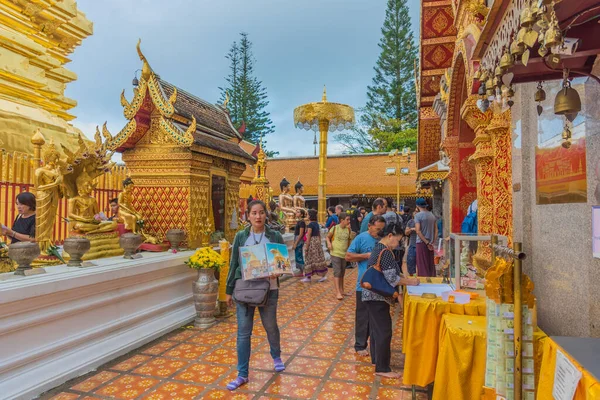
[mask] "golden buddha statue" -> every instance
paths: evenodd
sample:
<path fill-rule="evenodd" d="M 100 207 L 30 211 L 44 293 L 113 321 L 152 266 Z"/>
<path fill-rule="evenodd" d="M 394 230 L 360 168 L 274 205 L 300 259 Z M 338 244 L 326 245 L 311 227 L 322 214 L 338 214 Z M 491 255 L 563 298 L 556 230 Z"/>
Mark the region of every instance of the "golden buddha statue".
<path fill-rule="evenodd" d="M 94 187 L 84 173 L 77 178 L 78 196 L 71 198 L 68 203 L 69 211 L 70 229 L 75 232 L 82 234 L 95 233 L 99 233 L 115 231 L 117 227 L 117 221 L 100 221 L 96 219 L 99 211 L 96 199 L 91 196 Z"/>
<path fill-rule="evenodd" d="M 304 186 L 303 186 L 298 177 L 298 181 L 295 185 L 295 190 L 296 194 L 293 197 L 293 204 L 294 208 L 300 208 L 305 210 L 306 212 L 306 203 L 304 197 L 303 198 Z"/>
<path fill-rule="evenodd" d="M 65 175 L 72 172 L 72 167 L 69 165 L 61 168 L 60 161 L 60 154 L 52 141 L 43 148 L 41 154 L 44 165 L 36 169 L 34 179 L 36 194 L 36 239 L 39 244 L 42 255 L 48 255 L 47 251 L 52 244 L 53 233 L 59 201 L 64 195 L 62 186 Z"/>
<path fill-rule="evenodd" d="M 158 245 L 159 241 L 157 238 L 145 233 L 143 228 L 144 222 L 142 215 L 136 211 L 133 205 L 133 196 L 134 182 L 128 177 L 123 182 L 123 192 L 120 193 L 118 197 L 119 210 L 118 215 L 119 220 L 123 221 L 126 230 L 139 234 L 144 238 L 144 242 Z"/>
<path fill-rule="evenodd" d="M 279 196 L 279 204 L 280 210 L 286 215 L 285 223 L 288 228 L 295 226 L 296 222 L 294 203 L 293 197 L 289 194 L 290 190 L 290 182 L 284 177 L 280 183 L 281 192 Z"/>

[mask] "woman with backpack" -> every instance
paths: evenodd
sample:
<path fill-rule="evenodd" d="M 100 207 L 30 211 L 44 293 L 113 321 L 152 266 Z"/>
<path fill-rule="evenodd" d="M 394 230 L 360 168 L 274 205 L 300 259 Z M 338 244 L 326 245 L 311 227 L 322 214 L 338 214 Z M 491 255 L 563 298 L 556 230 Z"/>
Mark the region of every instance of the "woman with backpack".
<path fill-rule="evenodd" d="M 269 243 L 285 243 L 280 233 L 271 229 L 265 225 L 267 217 L 267 207 L 261 200 L 253 200 L 248 207 L 250 226 L 236 234 L 233 244 L 229 272 L 226 284 L 226 299 L 229 306 L 233 306 L 233 295 L 237 284 L 241 281 L 242 273 L 240 255 L 240 247 L 259 245 Z M 251 345 L 251 338 L 253 327 L 254 314 L 257 307 L 239 303 L 236 304 L 237 324 L 237 362 L 238 377 L 227 385 L 227 389 L 234 390 L 248 382 Z M 270 287 L 266 304 L 258 308 L 262 324 L 266 332 L 270 348 L 270 354 L 274 361 L 274 371 L 279 372 L 285 371 L 285 366 L 281 358 L 280 339 L 280 333 L 277 321 L 277 306 L 279 294 L 279 280 L 277 275 L 262 279 L 269 279 Z"/>

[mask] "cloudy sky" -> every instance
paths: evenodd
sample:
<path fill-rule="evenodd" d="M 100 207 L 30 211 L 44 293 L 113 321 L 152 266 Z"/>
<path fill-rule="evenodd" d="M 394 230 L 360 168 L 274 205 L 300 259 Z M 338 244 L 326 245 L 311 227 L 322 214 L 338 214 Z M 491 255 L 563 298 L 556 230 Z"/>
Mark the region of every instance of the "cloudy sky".
<path fill-rule="evenodd" d="M 219 100 L 218 87 L 224 85 L 229 66 L 225 56 L 232 42 L 238 39 L 241 31 L 247 32 L 254 45 L 256 74 L 266 87 L 270 102 L 268 109 L 277 130 L 267 138 L 269 148 L 280 152 L 280 156 L 313 155 L 312 132 L 295 129 L 293 125 L 293 110 L 297 105 L 320 100 L 323 84 L 327 84 L 328 100 L 362 107 L 366 100 L 366 88 L 373 76 L 373 69 L 379 53 L 378 44 L 386 7 L 386 0 L 154 0 L 78 0 L 78 6 L 94 24 L 94 33 L 76 50 L 68 67 L 78 74 L 78 80 L 68 85 L 67 95 L 79 102 L 73 112 L 78 118 L 73 122 L 89 136 L 93 134 L 95 126 L 107 121 L 112 134 L 117 133 L 125 124 L 119 99 L 120 93 L 125 88 L 127 98 L 132 99 L 131 82 L 135 71 L 142 66 L 135 49 L 138 38 L 142 38 L 142 49 L 152 68 L 164 79 L 212 103 Z M 408 0 L 416 39 L 418 36 L 419 0 Z M 331 143 L 329 154 L 342 152 L 339 144 Z"/>

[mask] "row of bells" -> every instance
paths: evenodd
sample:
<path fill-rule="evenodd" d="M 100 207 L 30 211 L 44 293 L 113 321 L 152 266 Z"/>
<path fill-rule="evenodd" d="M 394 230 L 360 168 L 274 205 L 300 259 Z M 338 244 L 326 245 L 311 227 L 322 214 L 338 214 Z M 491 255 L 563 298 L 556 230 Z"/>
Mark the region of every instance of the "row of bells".
<path fill-rule="evenodd" d="M 515 93 L 510 85 L 511 78 L 504 80 L 508 70 L 514 66 L 516 58 L 521 56 L 539 41 L 540 45 L 540 55 L 545 56 L 551 47 L 563 45 L 563 36 L 558 24 L 554 10 L 554 2 L 543 0 L 538 1 L 532 0 L 522 11 L 520 17 L 520 29 L 516 37 L 502 55 L 499 63 L 494 69 L 493 75 L 486 71 L 477 70 L 474 77 L 482 82 L 479 92 L 481 96 L 487 95 L 489 97 L 494 95 L 495 87 L 502 88 L 502 93 L 510 99 Z M 569 82 L 565 79 L 563 89 L 556 95 L 554 109 L 556 115 L 565 115 L 571 122 L 576 116 L 581 110 L 581 102 L 578 92 L 570 86 Z M 540 84 L 535 94 L 535 101 L 539 103 L 546 99 L 546 94 Z M 547 4 L 551 4 L 551 22 L 548 23 L 546 15 L 548 11 Z M 537 24 L 540 32 L 536 32 L 532 27 Z M 529 60 L 523 60 L 524 65 Z"/>

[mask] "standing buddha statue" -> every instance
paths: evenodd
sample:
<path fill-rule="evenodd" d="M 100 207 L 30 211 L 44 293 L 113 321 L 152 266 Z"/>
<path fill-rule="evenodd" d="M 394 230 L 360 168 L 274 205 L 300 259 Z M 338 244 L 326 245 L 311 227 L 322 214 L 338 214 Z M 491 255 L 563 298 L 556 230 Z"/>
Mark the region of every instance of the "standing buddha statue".
<path fill-rule="evenodd" d="M 304 189 L 303 185 L 300 181 L 299 178 L 297 182 L 295 185 L 295 194 L 293 197 L 293 202 L 294 208 L 305 208 L 305 200 L 303 196 L 302 196 Z"/>
<path fill-rule="evenodd" d="M 298 181 L 295 185 L 295 194 L 293 197 L 293 202 L 294 208 L 299 209 L 304 209 L 307 214 L 307 212 L 305 199 L 303 196 L 304 188 L 298 177 Z"/>
<path fill-rule="evenodd" d="M 63 174 L 70 173 L 73 169 L 69 166 L 62 172 L 59 164 L 60 158 L 60 154 L 52 141 L 43 148 L 41 154 L 44 165 L 36 169 L 34 179 L 36 194 L 36 239 L 39 244 L 42 255 L 48 255 L 48 250 L 52 244 L 54 225 L 58 207 L 59 199 L 63 197 Z"/>
<path fill-rule="evenodd" d="M 281 192 L 279 196 L 279 204 L 280 210 L 286 215 L 285 222 L 289 229 L 295 225 L 295 214 L 294 201 L 293 197 L 289 194 L 290 190 L 290 182 L 284 177 L 280 183 Z"/>

